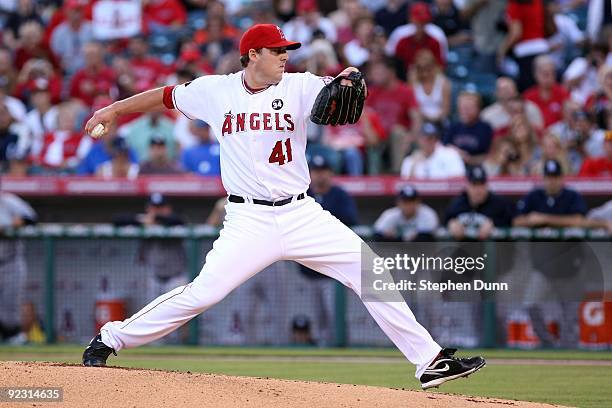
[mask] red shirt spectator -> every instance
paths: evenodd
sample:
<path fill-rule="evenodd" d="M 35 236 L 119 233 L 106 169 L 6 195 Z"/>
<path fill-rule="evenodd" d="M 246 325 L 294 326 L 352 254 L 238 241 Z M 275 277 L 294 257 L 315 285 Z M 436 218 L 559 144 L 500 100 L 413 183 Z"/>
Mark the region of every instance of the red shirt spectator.
<path fill-rule="evenodd" d="M 545 128 L 558 121 L 562 120 L 563 106 L 564 102 L 569 98 L 569 92 L 562 86 L 557 83 L 555 64 L 551 58 L 545 55 L 540 55 L 534 61 L 536 85 L 528 89 L 524 93 L 525 99 L 530 100 L 538 106 L 543 116 Z"/>
<path fill-rule="evenodd" d="M 37 21 L 29 21 L 20 26 L 19 33 L 20 47 L 16 49 L 14 59 L 15 67 L 20 71 L 29 60 L 35 58 L 49 61 L 56 69 L 60 66 L 57 60 L 47 44 L 43 40 L 43 29 Z"/>
<path fill-rule="evenodd" d="M 382 119 L 384 129 L 387 134 L 390 132 L 394 125 L 398 124 L 410 130 L 412 126 L 412 120 L 409 114 L 412 110 L 418 110 L 418 105 L 411 88 L 405 84 L 399 81 L 395 81 L 390 87 L 377 87 L 373 86 L 368 89 L 369 94 L 367 104 L 375 110 Z"/>
<path fill-rule="evenodd" d="M 432 17 L 428 5 L 422 2 L 415 2 L 410 9 L 410 24 L 397 28 L 391 35 L 388 42 L 386 51 L 401 60 L 404 64 L 404 68 L 408 69 L 414 63 L 417 53 L 423 49 L 427 49 L 431 51 L 440 65 L 445 66 L 446 39 L 442 30 L 431 24 Z M 439 31 L 438 35 L 433 29 Z M 441 41 L 445 42 L 444 46 Z"/>
<path fill-rule="evenodd" d="M 418 105 L 413 92 L 412 88 L 401 82 L 396 78 L 392 60 L 374 62 L 370 67 L 368 73 L 368 91 L 367 106 L 371 107 L 379 116 L 387 136 L 395 126 L 399 125 L 410 131 L 414 125 L 413 120 L 413 116 L 418 114 Z"/>
<path fill-rule="evenodd" d="M 604 149 L 605 154 L 603 157 L 593 158 L 587 158 L 583 163 L 579 173 L 580 176 L 592 177 L 603 176 L 612 176 L 612 131 L 607 131 L 605 136 Z"/>
<path fill-rule="evenodd" d="M 543 116 L 545 128 L 561 120 L 562 118 L 562 110 L 564 102 L 568 99 L 569 93 L 563 86 L 556 84 L 546 93 L 541 93 L 536 85 L 524 92 L 525 99 L 530 100 L 538 106 Z"/>
<path fill-rule="evenodd" d="M 515 21 L 520 21 L 522 28 L 521 35 L 519 42 L 528 40 L 545 38 L 544 23 L 544 8 L 542 0 L 533 0 L 529 2 L 521 1 L 510 1 L 507 6 L 506 12 L 507 18 L 510 22 Z"/>
<path fill-rule="evenodd" d="M 95 97 L 101 95 L 111 95 L 115 92 L 116 80 L 114 71 L 104 65 L 101 45 L 94 43 L 89 43 L 84 46 L 83 51 L 85 62 L 85 67 L 77 72 L 72 79 L 70 86 L 70 96 L 82 100 L 89 108 L 93 105 Z"/>
<path fill-rule="evenodd" d="M 183 25 L 187 19 L 187 14 L 185 9 L 179 0 L 145 0 L 143 3 L 143 20 L 147 28 L 151 23 L 164 26 Z"/>
<path fill-rule="evenodd" d="M 61 101 L 62 81 L 61 76 L 53 75 L 48 78 L 34 78 L 30 79 L 25 82 L 17 84 L 15 91 L 15 96 L 24 101 L 28 100 L 33 90 L 43 87 L 49 91 L 51 97 L 51 101 L 53 104 L 57 104 Z"/>
<path fill-rule="evenodd" d="M 150 56 L 147 42 L 145 38 L 138 36 L 130 39 L 128 47 L 130 55 L 129 62 L 133 73 L 136 79 L 135 90 L 141 92 L 152 88 L 165 79 L 169 72 L 159 59 L 154 57 Z"/>

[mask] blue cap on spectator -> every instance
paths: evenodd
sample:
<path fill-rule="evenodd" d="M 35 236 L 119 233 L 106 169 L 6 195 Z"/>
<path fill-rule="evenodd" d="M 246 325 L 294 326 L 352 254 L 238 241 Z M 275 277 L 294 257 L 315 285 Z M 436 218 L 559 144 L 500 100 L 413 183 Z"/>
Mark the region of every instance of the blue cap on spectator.
<path fill-rule="evenodd" d="M 166 204 L 167 202 L 164 195 L 158 192 L 156 192 L 151 194 L 149 201 L 150 204 L 154 206 L 162 206 Z"/>
<path fill-rule="evenodd" d="M 437 125 L 431 122 L 425 122 L 421 127 L 420 131 L 421 135 L 428 136 L 439 136 L 440 132 L 440 131 Z"/>
<path fill-rule="evenodd" d="M 544 176 L 550 176 L 557 177 L 562 175 L 562 168 L 560 164 L 557 160 L 551 159 L 545 160 L 543 172 Z"/>
<path fill-rule="evenodd" d="M 311 169 L 329 169 L 331 168 L 330 164 L 326 158 L 322 155 L 316 155 L 311 158 L 310 165 Z"/>
<path fill-rule="evenodd" d="M 407 186 L 402 187 L 399 192 L 398 194 L 398 198 L 404 200 L 414 200 L 418 198 L 419 196 L 418 192 L 414 187 L 410 185 L 405 185 Z"/>
<path fill-rule="evenodd" d="M 292 328 L 295 330 L 308 330 L 310 327 L 310 320 L 307 315 L 299 314 L 294 317 L 292 321 Z"/>
<path fill-rule="evenodd" d="M 474 166 L 469 166 L 466 170 L 467 174 L 466 175 L 470 183 L 477 184 L 482 184 L 486 183 L 487 179 L 486 170 L 481 166 L 478 165 Z"/>

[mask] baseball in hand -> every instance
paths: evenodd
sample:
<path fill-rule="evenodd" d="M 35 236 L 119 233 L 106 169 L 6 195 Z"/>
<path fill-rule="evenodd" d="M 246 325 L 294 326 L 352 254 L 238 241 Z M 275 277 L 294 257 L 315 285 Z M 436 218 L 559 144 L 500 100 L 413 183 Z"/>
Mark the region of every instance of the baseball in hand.
<path fill-rule="evenodd" d="M 91 133 L 91 137 L 95 138 L 99 138 L 100 137 L 105 133 L 105 129 L 104 125 L 100 123 L 101 124 L 97 124 L 93 129 Z"/>

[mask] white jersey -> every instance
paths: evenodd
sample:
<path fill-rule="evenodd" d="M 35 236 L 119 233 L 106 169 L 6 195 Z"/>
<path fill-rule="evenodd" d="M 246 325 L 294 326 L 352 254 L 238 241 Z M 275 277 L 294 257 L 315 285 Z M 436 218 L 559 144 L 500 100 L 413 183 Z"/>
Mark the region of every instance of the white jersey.
<path fill-rule="evenodd" d="M 316 97 L 328 79 L 308 73 L 285 73 L 279 83 L 258 91 L 249 90 L 244 80 L 244 70 L 235 74 L 202 76 L 193 81 L 175 87 L 172 93 L 173 105 L 189 119 L 199 119 L 207 122 L 220 144 L 220 155 L 221 175 L 224 187 L 229 194 L 272 201 L 296 195 L 306 191 L 310 183 L 310 177 L 305 155 L 307 122 Z"/>

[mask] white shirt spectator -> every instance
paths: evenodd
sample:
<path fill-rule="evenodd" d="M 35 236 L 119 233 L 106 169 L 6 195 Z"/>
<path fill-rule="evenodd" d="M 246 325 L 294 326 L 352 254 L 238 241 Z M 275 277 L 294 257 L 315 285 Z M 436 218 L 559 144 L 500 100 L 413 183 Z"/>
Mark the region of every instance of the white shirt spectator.
<path fill-rule="evenodd" d="M 42 148 L 44 134 L 57 129 L 58 113 L 57 107 L 52 107 L 41 117 L 40 112 L 36 109 L 32 110 L 26 115 L 25 124 L 29 130 L 29 133 L 32 139 L 30 142 L 30 148 L 33 155 L 37 156 Z"/>
<path fill-rule="evenodd" d="M 465 173 L 465 166 L 459 154 L 454 148 L 445 146 L 438 142 L 433 152 L 429 157 L 425 157 L 420 150 L 405 158 L 401 167 L 401 177 L 406 178 L 437 179 L 455 177 L 462 177 Z"/>
<path fill-rule="evenodd" d="M 90 22 L 84 21 L 79 28 L 78 32 L 73 31 L 68 22 L 61 23 L 53 32 L 51 36 L 50 43 L 51 49 L 60 59 L 63 67 L 67 70 L 69 74 L 73 74 L 84 65 L 84 59 L 82 49 L 85 44 L 93 40 L 93 28 Z"/>
<path fill-rule="evenodd" d="M 404 241 L 409 241 L 413 240 L 421 233 L 433 233 L 439 225 L 439 220 L 435 211 L 430 207 L 424 204 L 419 204 L 415 214 L 412 218 L 406 218 L 399 207 L 395 207 L 385 210 L 376 221 L 374 225 L 374 231 L 382 235 L 386 233 L 393 232 L 397 234 Z"/>

